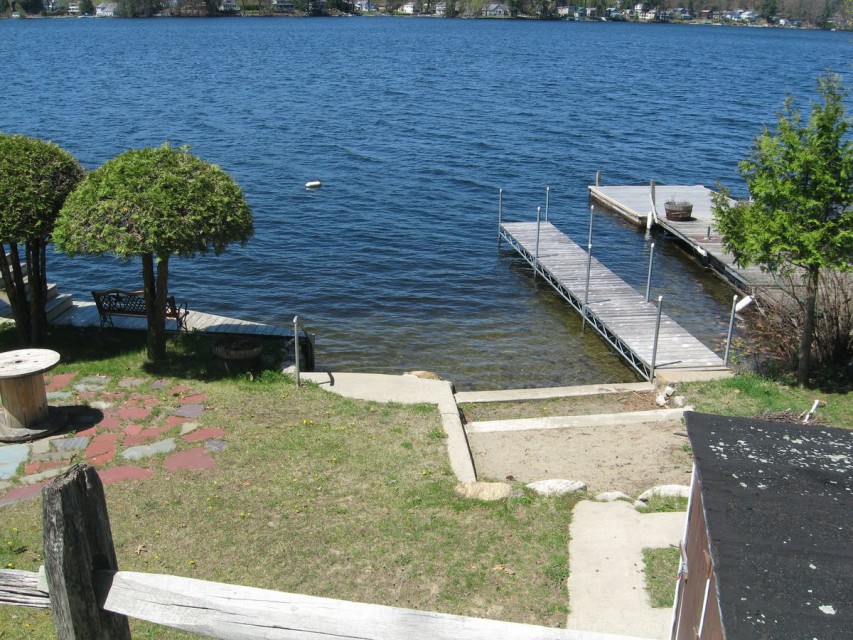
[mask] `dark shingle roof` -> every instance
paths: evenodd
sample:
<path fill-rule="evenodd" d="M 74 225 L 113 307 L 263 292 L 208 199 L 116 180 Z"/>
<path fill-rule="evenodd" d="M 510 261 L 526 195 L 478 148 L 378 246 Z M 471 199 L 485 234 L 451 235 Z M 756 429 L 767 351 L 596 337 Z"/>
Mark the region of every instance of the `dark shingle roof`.
<path fill-rule="evenodd" d="M 697 466 L 717 581 L 723 624 L 728 639 L 853 639 L 853 431 L 694 413 L 686 413 L 686 422 Z"/>

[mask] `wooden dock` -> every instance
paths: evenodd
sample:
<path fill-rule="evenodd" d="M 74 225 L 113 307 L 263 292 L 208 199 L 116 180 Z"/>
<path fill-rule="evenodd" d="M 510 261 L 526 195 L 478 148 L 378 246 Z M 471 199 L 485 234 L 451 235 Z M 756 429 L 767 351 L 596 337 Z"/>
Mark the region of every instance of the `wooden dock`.
<path fill-rule="evenodd" d="M 523 222 L 505 223 L 500 223 L 500 235 L 585 318 L 588 323 L 645 379 L 650 380 L 658 373 L 664 373 L 674 379 L 722 376 L 728 372 L 721 358 L 669 317 L 662 313 L 654 362 L 653 356 L 658 308 L 654 302 L 646 302 L 643 296 L 606 267 L 593 258 L 590 262 L 589 294 L 585 305 L 588 253 L 549 222 Z"/>
<path fill-rule="evenodd" d="M 186 320 L 188 330 L 216 334 L 228 334 L 249 335 L 261 337 L 293 337 L 292 328 L 237 319 L 198 311 L 190 310 Z M 62 314 L 51 320 L 51 324 L 81 327 L 100 327 L 100 317 L 94 302 L 82 301 L 76 301 Z M 147 326 L 146 318 L 117 316 L 113 318 L 114 328 L 145 331 Z M 168 332 L 176 329 L 174 321 L 167 321 L 166 326 Z"/>
<path fill-rule="evenodd" d="M 651 185 L 641 186 L 596 186 L 589 187 L 591 201 L 619 214 L 634 224 L 646 226 L 648 215 L 654 215 L 654 225 L 659 226 L 686 246 L 703 262 L 741 291 L 747 293 L 754 293 L 756 287 L 777 287 L 771 275 L 754 266 L 743 268 L 735 264 L 734 257 L 723 249 L 722 238 L 715 229 L 712 212 L 712 201 L 713 191 L 703 186 L 657 185 L 652 189 Z M 669 199 L 690 201 L 693 205 L 692 219 L 688 221 L 671 221 L 666 219 L 664 204 Z"/>

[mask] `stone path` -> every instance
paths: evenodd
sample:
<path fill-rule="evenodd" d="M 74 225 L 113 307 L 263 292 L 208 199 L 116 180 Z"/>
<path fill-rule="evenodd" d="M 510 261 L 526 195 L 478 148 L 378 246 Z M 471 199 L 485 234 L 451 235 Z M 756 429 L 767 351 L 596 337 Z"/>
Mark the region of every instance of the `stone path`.
<path fill-rule="evenodd" d="M 44 484 L 79 461 L 96 467 L 103 483 L 150 479 L 159 473 L 186 470 L 206 470 L 216 467 L 215 454 L 221 452 L 228 444 L 223 438 L 229 434 L 226 429 L 203 427 L 207 397 L 186 385 L 171 386 L 169 381 L 127 377 L 114 381 L 105 377 L 82 377 L 75 373 L 59 373 L 47 378 L 46 387 L 49 404 L 56 406 L 65 406 L 69 413 L 69 424 L 66 431 L 30 443 L 0 444 L 0 507 L 38 496 Z"/>

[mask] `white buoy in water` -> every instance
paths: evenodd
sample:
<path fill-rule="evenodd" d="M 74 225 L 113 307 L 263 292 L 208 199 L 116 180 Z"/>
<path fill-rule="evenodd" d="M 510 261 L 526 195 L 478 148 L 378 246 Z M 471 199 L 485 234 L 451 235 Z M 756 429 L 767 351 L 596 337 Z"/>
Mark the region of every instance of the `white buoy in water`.
<path fill-rule="evenodd" d="M 317 189 L 321 188 L 322 184 L 322 182 L 318 180 L 314 180 L 316 181 L 310 181 L 305 184 L 305 188 L 308 189 Z"/>

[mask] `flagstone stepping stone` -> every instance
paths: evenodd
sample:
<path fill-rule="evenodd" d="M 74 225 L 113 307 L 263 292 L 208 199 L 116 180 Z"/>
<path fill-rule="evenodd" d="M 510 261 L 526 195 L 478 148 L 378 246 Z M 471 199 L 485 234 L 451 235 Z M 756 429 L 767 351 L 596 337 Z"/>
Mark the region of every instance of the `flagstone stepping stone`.
<path fill-rule="evenodd" d="M 199 404 L 187 404 L 180 407 L 175 411 L 174 415 L 187 418 L 197 418 L 201 416 L 205 410 L 203 406 Z"/>
<path fill-rule="evenodd" d="M 205 428 L 193 432 L 184 436 L 184 441 L 189 442 L 196 442 L 215 438 L 221 436 L 227 435 L 229 433 L 227 430 L 219 428 Z"/>
<path fill-rule="evenodd" d="M 117 430 L 121 428 L 121 422 L 118 417 L 112 416 L 105 416 L 101 421 L 97 423 L 97 427 L 113 431 Z"/>
<path fill-rule="evenodd" d="M 180 470 L 187 470 L 210 469 L 215 468 L 216 462 L 204 447 L 199 447 L 187 450 L 176 453 L 166 458 L 164 462 L 164 466 L 166 470 L 172 472 Z"/>
<path fill-rule="evenodd" d="M 216 453 L 223 451 L 227 447 L 227 443 L 224 441 L 216 439 L 204 441 L 204 447 L 209 451 Z"/>
<path fill-rule="evenodd" d="M 135 460 L 149 457 L 170 452 L 176 448 L 175 439 L 169 438 L 145 445 L 134 446 L 123 450 L 120 456 L 126 459 Z"/>
<path fill-rule="evenodd" d="M 71 451 L 71 452 L 84 449 L 89 445 L 90 438 L 86 437 L 73 437 L 69 438 L 59 439 L 53 441 L 53 444 L 56 449 L 60 451 Z"/>
<path fill-rule="evenodd" d="M 74 389 L 79 392 L 90 392 L 103 390 L 110 380 L 109 378 L 88 377 L 81 380 L 76 384 L 74 385 Z"/>
<path fill-rule="evenodd" d="M 185 422 L 185 419 L 181 418 L 178 418 L 179 422 L 176 424 L 181 424 L 180 435 L 183 436 L 192 432 L 197 429 L 201 426 L 199 422 Z M 167 418 L 166 422 L 169 423 L 170 418 Z"/>
<path fill-rule="evenodd" d="M 119 381 L 118 384 L 119 387 L 128 389 L 137 388 L 143 385 L 147 380 L 144 378 L 136 378 L 132 377 L 130 378 L 124 378 Z"/>
<path fill-rule="evenodd" d="M 35 498 L 40 494 L 42 486 L 45 482 L 15 487 L 10 490 L 0 498 L 0 507 Z"/>
<path fill-rule="evenodd" d="M 50 391 L 46 393 L 47 400 L 55 402 L 57 401 L 68 400 L 74 397 L 73 392 L 69 391 Z"/>
<path fill-rule="evenodd" d="M 158 437 L 164 433 L 169 431 L 173 428 L 170 426 L 165 426 L 163 427 L 154 427 L 145 429 L 134 435 L 126 435 L 122 445 L 125 447 L 132 447 L 143 443 L 144 442 Z"/>
<path fill-rule="evenodd" d="M 30 448 L 25 444 L 14 444 L 0 447 L 0 479 L 6 479 L 11 478 L 15 475 L 20 464 L 28 459 L 30 452 Z"/>
<path fill-rule="evenodd" d="M 51 469 L 54 469 L 68 466 L 64 461 L 37 461 L 29 463 L 25 466 L 24 471 L 25 475 L 30 475 Z"/>
<path fill-rule="evenodd" d="M 114 406 L 114 404 L 110 402 L 102 400 L 91 402 L 89 406 L 95 409 L 102 411 L 108 410 Z"/>
<path fill-rule="evenodd" d="M 164 388 L 169 385 L 168 381 L 163 379 L 159 379 L 152 383 L 151 388 L 155 390 L 158 390 Z"/>
<path fill-rule="evenodd" d="M 120 466 L 97 471 L 104 485 L 131 480 L 144 480 L 153 477 L 155 474 L 154 470 L 142 467 L 132 466 Z"/>
<path fill-rule="evenodd" d="M 41 483 L 46 480 L 59 475 L 65 471 L 67 467 L 67 464 L 66 467 L 46 470 L 35 474 L 28 475 L 21 477 L 20 482 L 23 484 L 28 484 Z"/>
<path fill-rule="evenodd" d="M 182 425 L 188 422 L 189 418 L 180 416 L 169 416 L 165 419 L 165 423 L 173 426 L 178 425 Z M 196 424 L 197 427 L 199 423 L 190 423 L 192 424 Z"/>
<path fill-rule="evenodd" d="M 184 385 L 178 385 L 169 390 L 174 395 L 178 395 L 186 393 L 192 391 L 191 387 Z"/>
<path fill-rule="evenodd" d="M 85 455 L 87 459 L 96 458 L 110 452 L 115 452 L 116 443 L 122 435 L 115 433 L 103 433 L 94 437 L 89 445 L 86 449 Z"/>
<path fill-rule="evenodd" d="M 51 376 L 49 381 L 45 387 L 47 392 L 54 392 L 65 388 L 77 375 L 76 373 L 69 373 L 65 374 L 55 374 Z"/>
<path fill-rule="evenodd" d="M 120 418 L 133 421 L 140 421 L 148 418 L 151 414 L 151 410 L 147 408 L 133 407 L 126 407 L 118 411 L 117 414 Z"/>
<path fill-rule="evenodd" d="M 124 400 L 124 394 L 116 392 L 110 392 L 108 393 L 102 393 L 99 397 L 103 400 L 111 401 Z"/>
<path fill-rule="evenodd" d="M 207 401 L 207 395 L 202 393 L 193 394 L 181 397 L 179 401 L 182 404 L 201 404 Z"/>

